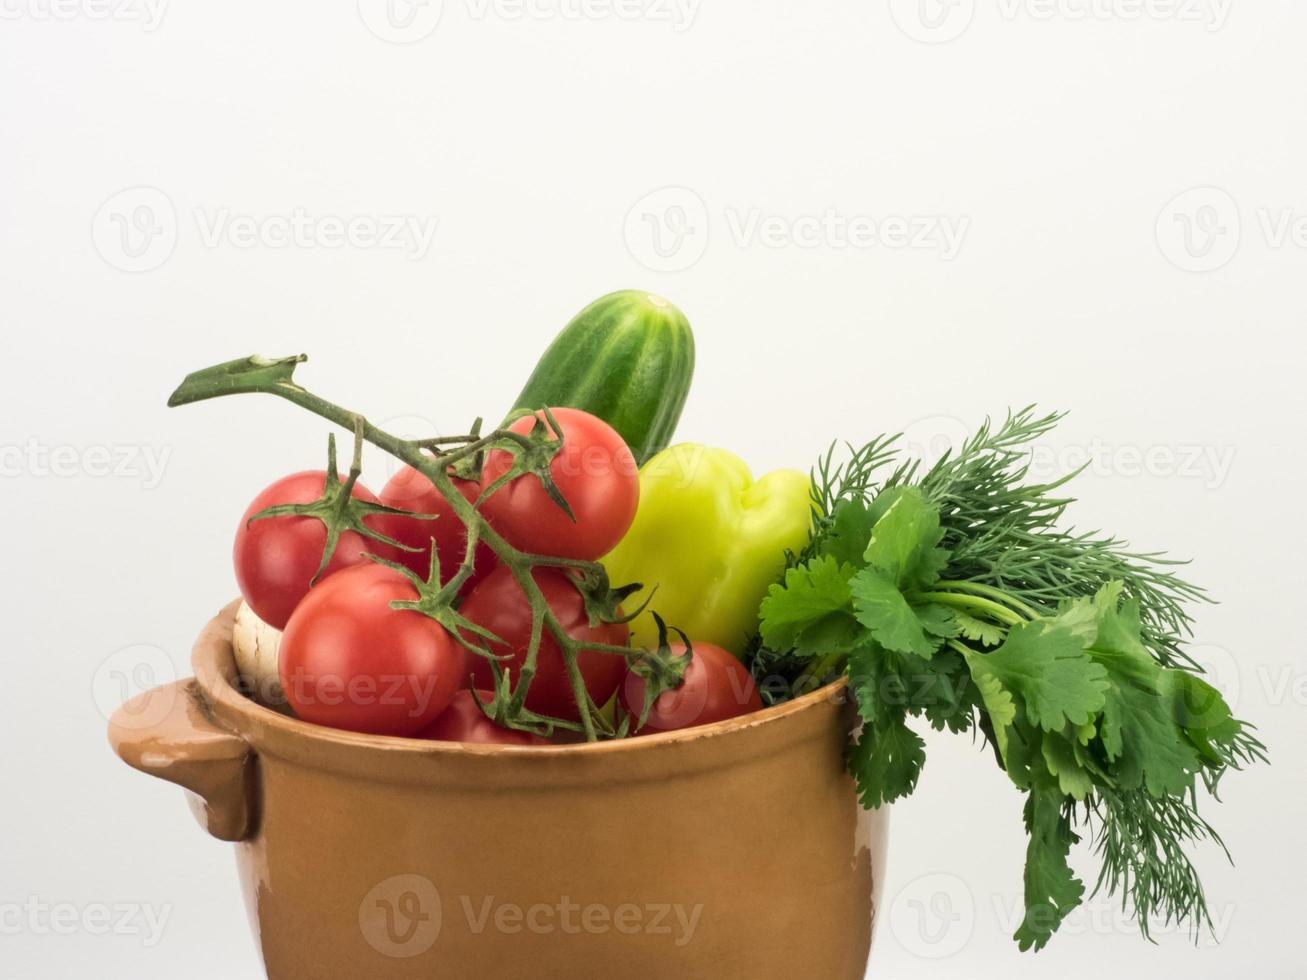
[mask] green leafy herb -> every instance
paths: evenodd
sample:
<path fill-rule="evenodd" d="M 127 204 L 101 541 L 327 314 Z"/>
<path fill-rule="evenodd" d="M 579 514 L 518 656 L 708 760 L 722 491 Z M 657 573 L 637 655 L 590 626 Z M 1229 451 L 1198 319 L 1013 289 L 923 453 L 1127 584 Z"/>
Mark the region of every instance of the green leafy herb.
<path fill-rule="evenodd" d="M 1042 948 L 1087 892 L 1068 864 L 1071 848 L 1087 835 L 1102 864 L 1095 888 L 1128 896 L 1145 936 L 1156 919 L 1211 925 L 1203 889 L 1188 854 L 1193 844 L 1220 838 L 1198 814 L 1198 779 L 1212 792 L 1225 772 L 1265 759 L 1264 748 L 1182 651 L 1191 622 L 1186 604 L 1206 598 L 1162 556 L 1133 553 L 1113 537 L 1059 528 L 1071 499 L 1060 494 L 1066 480 L 1028 483 L 1028 446 L 1059 420 L 1025 410 L 995 428 L 987 423 L 956 452 L 925 468 L 916 460 L 898 461 L 893 438 L 877 438 L 837 467 L 830 452 L 814 468 L 814 535 L 764 601 L 754 671 L 782 671 L 798 690 L 846 674 L 863 726 L 848 748 L 848 762 L 865 806 L 888 804 L 913 792 L 925 762 L 925 743 L 908 723 L 919 716 L 938 729 L 982 733 L 1015 786 L 1026 794 L 1025 823 L 1030 837 L 1024 875 L 1025 916 L 1014 938 L 1022 949 Z"/>

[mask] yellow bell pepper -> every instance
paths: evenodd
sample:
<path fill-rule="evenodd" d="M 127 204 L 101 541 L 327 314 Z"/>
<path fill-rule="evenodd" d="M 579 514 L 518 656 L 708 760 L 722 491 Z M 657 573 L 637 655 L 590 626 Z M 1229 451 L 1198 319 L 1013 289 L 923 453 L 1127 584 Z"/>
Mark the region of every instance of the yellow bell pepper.
<path fill-rule="evenodd" d="M 625 538 L 602 560 L 614 585 L 640 581 L 647 589 L 634 598 L 641 601 L 657 586 L 651 606 L 671 626 L 680 627 L 692 640 L 714 643 L 740 655 L 758 628 L 758 607 L 769 587 L 783 574 L 787 550 L 798 552 L 808 543 L 812 510 L 810 477 L 796 470 L 776 470 L 754 481 L 746 463 L 732 452 L 684 442 L 658 453 L 641 468 L 638 512 Z M 657 628 L 648 609 L 631 623 L 633 644 L 657 645 Z"/>

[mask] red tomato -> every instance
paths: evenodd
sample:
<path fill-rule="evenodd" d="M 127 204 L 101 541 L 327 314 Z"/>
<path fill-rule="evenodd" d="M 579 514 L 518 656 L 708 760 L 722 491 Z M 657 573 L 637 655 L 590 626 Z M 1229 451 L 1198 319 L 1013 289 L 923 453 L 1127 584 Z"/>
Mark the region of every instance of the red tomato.
<path fill-rule="evenodd" d="M 538 479 L 529 475 L 514 480 L 485 501 L 482 508 L 500 534 L 519 550 L 554 556 L 591 560 L 600 558 L 614 547 L 630 527 L 636 513 L 639 491 L 637 462 L 619 434 L 603 420 L 581 410 L 554 407 L 552 412 L 563 431 L 563 444 L 551 464 L 553 480 L 575 516 L 575 523 L 548 495 Z M 489 452 L 483 467 L 482 486 L 488 486 L 510 469 L 513 457 L 505 450 Z M 525 434 L 534 426 L 534 418 L 527 416 L 512 423 L 510 430 Z"/>
<path fill-rule="evenodd" d="M 470 690 L 460 690 L 446 709 L 434 722 L 415 736 L 423 739 L 481 744 L 526 745 L 545 745 L 550 744 L 546 739 L 533 734 L 503 727 L 492 722 L 480 708 Z M 480 691 L 481 701 L 488 703 L 491 699 L 490 692 Z"/>
<path fill-rule="evenodd" d="M 693 655 L 680 687 L 663 693 L 655 700 L 641 733 L 678 730 L 708 724 L 762 710 L 762 701 L 750 672 L 733 654 L 718 646 L 704 642 L 692 642 Z M 646 681 L 635 673 L 628 672 L 622 684 L 619 701 L 624 710 L 632 716 L 634 724 L 644 703 Z M 674 656 L 685 655 L 685 644 L 669 644 L 669 649 Z"/>
<path fill-rule="evenodd" d="M 305 516 L 268 517 L 250 523 L 251 516 L 273 505 L 311 503 L 323 496 L 327 476 L 326 471 L 304 471 L 281 478 L 262 491 L 245 511 L 235 537 L 233 556 L 238 587 L 245 601 L 260 619 L 277 629 L 284 629 L 294 609 L 309 592 L 313 577 L 321 561 L 326 542 L 326 526 L 317 518 Z M 368 551 L 393 560 L 395 549 L 353 531 L 342 532 L 332 556 L 318 582 L 342 569 L 368 561 L 364 553 Z M 374 503 L 378 499 L 359 482 L 352 488 L 352 497 Z M 375 528 L 376 517 L 369 517 L 368 524 Z"/>
<path fill-rule="evenodd" d="M 512 670 L 514 683 L 527 652 L 531 633 L 531 608 L 508 567 L 499 567 L 469 593 L 460 608 L 461 614 L 504 640 L 508 646 L 491 645 L 496 654 L 511 654 L 511 660 L 500 661 L 501 669 Z M 548 604 L 564 630 L 573 638 L 615 645 L 626 645 L 630 632 L 625 624 L 602 624 L 591 628 L 582 597 L 569 576 L 555 569 L 539 568 L 533 574 Z M 530 710 L 553 717 L 575 720 L 580 719 L 564 661 L 554 636 L 546 629 L 542 636 L 534 676 L 525 703 Z M 586 688 L 595 702 L 602 707 L 615 692 L 626 670 L 626 659 L 618 654 L 583 649 L 576 657 Z M 493 688 L 493 673 L 488 660 L 478 654 L 468 653 L 474 688 Z"/>
<path fill-rule="evenodd" d="M 417 590 L 401 572 L 371 563 L 342 571 L 313 589 L 293 614 L 283 636 L 279 653 L 279 675 L 290 705 L 300 719 L 322 725 L 365 733 L 410 736 L 431 724 L 450 703 L 467 672 L 464 648 L 438 623 L 417 611 L 391 609 L 391 600 L 417 598 Z"/>
<path fill-rule="evenodd" d="M 384 505 L 420 514 L 435 514 L 435 519 L 380 514 L 370 522 L 378 531 L 418 551 L 399 551 L 399 560 L 425 580 L 429 572 L 433 539 L 439 557 L 442 585 L 452 577 L 463 560 L 467 541 L 466 529 L 447 500 L 424 475 L 411 466 L 405 466 L 383 488 L 379 498 Z M 486 544 L 479 544 L 475 558 L 475 570 L 468 583 L 468 587 L 485 577 L 497 564 L 494 552 Z M 480 491 L 479 485 L 473 481 L 456 480 L 455 484 L 467 500 L 474 503 Z"/>

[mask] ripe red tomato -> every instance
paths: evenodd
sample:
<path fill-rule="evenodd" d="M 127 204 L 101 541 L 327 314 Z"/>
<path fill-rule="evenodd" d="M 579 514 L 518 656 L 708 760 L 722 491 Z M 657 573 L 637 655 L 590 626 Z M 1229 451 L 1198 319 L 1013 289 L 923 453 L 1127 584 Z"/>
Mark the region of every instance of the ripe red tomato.
<path fill-rule="evenodd" d="M 530 642 L 532 616 L 530 606 L 509 568 L 500 566 L 467 595 L 460 608 L 461 614 L 504 640 L 507 646 L 491 645 L 496 654 L 511 654 L 511 660 L 500 661 L 501 669 L 511 670 L 515 682 Z M 573 638 L 624 646 L 630 637 L 626 624 L 601 624 L 591 628 L 582 597 L 571 579 L 559 570 L 538 567 L 533 574 L 547 602 L 564 630 Z M 531 711 L 554 717 L 575 720 L 580 719 L 564 661 L 555 639 L 546 628 L 542 636 L 534 676 L 525 703 Z M 584 649 L 576 657 L 586 688 L 595 702 L 602 707 L 615 692 L 626 670 L 626 658 L 616 654 Z M 468 653 L 474 688 L 493 688 L 493 674 L 489 662 L 479 654 Z"/>
<path fill-rule="evenodd" d="M 370 563 L 340 572 L 313 589 L 294 612 L 283 636 L 279 653 L 279 675 L 290 706 L 300 719 L 327 726 L 365 733 L 410 736 L 431 724 L 450 703 L 467 672 L 464 648 L 432 619 L 416 611 L 392 609 L 391 600 L 417 598 L 416 588 L 400 571 Z"/>
<path fill-rule="evenodd" d="M 712 723 L 758 711 L 763 707 L 760 695 L 750 673 L 736 657 L 721 647 L 709 643 L 694 641 L 692 645 L 693 655 L 680 687 L 663 693 L 655 700 L 641 733 L 678 730 Z M 627 672 L 619 693 L 619 704 L 636 722 L 644 702 L 646 682 L 638 674 Z M 673 656 L 683 656 L 686 648 L 684 644 L 668 644 Z"/>
<path fill-rule="evenodd" d="M 433 519 L 384 514 L 372 519 L 371 525 L 380 532 L 418 551 L 400 551 L 398 560 L 424 579 L 429 573 L 433 539 L 440 560 L 441 582 L 445 583 L 455 574 L 464 557 L 467 540 L 466 529 L 447 500 L 424 475 L 411 466 L 405 466 L 383 488 L 379 498 L 384 505 L 416 513 L 438 515 Z M 491 572 L 497 563 L 493 550 L 479 543 L 475 558 L 475 570 L 466 587 L 470 587 Z M 474 481 L 456 480 L 455 484 L 469 502 L 475 502 L 481 488 Z"/>
<path fill-rule="evenodd" d="M 575 523 L 548 495 L 538 479 L 529 475 L 513 480 L 486 500 L 482 508 L 500 534 L 519 550 L 554 556 L 591 560 L 600 558 L 614 547 L 630 527 L 635 515 L 639 496 L 638 469 L 634 457 L 619 434 L 603 420 L 581 410 L 555 407 L 552 412 L 563 432 L 563 444 L 551 464 L 553 480 L 575 516 Z M 485 488 L 509 470 L 513 456 L 503 449 L 489 452 L 483 467 L 482 483 Z M 529 433 L 535 421 L 528 415 L 510 425 L 512 432 Z"/>
<path fill-rule="evenodd" d="M 545 745 L 550 744 L 546 739 L 533 734 L 503 727 L 492 722 L 480 708 L 470 690 L 459 690 L 446 710 L 432 723 L 414 737 L 431 740 L 481 744 L 526 745 Z M 490 692 L 480 691 L 481 701 L 488 703 L 491 699 Z"/>
<path fill-rule="evenodd" d="M 273 505 L 311 503 L 323 496 L 327 475 L 325 471 L 305 471 L 286 476 L 264 489 L 247 508 L 237 530 L 233 550 L 236 577 L 242 597 L 260 619 L 277 629 L 284 629 L 294 609 L 308 593 L 323 554 L 327 535 L 325 525 L 315 517 L 301 516 L 268 517 L 250 523 L 251 516 Z M 366 551 L 393 560 L 396 550 L 353 531 L 343 531 L 331 559 L 319 579 L 319 583 L 339 570 L 367 561 Z M 374 503 L 378 499 L 359 482 L 352 489 L 352 497 Z M 376 529 L 376 517 L 368 517 L 368 525 Z"/>

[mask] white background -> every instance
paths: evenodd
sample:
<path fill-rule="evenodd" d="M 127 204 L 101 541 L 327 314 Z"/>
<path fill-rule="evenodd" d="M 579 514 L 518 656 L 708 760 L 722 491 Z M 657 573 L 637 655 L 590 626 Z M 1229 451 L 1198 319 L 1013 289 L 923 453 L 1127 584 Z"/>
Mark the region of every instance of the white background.
<path fill-rule="evenodd" d="M 756 469 L 806 465 L 831 440 L 906 428 L 912 443 L 935 450 L 987 415 L 1030 402 L 1072 411 L 1041 466 L 1092 464 L 1077 484 L 1076 522 L 1195 559 L 1190 572 L 1222 602 L 1198 611 L 1197 652 L 1272 748 L 1275 767 L 1232 778 L 1214 816 L 1238 862 L 1232 869 L 1211 848 L 1200 856 L 1223 944 L 1164 934 L 1149 947 L 1108 901 L 1096 900 L 1040 956 L 1019 955 L 1010 940 L 1023 848 L 1019 798 L 978 746 L 936 735 L 918 795 L 898 809 L 873 977 L 1302 977 L 1305 670 L 1301 652 L 1302 538 L 1307 121 L 1302 53 L 1307 5 L 1246 0 L 798 3 L 703 0 L 696 4 L 457 0 L 387 13 L 383 2 L 144 5 L 143 0 L 5 0 L 0 6 L 0 228 L 5 645 L 0 693 L 5 804 L 0 809 L 0 973 L 7 977 L 249 978 L 260 975 L 229 852 L 195 827 L 176 788 L 129 771 L 106 748 L 104 712 L 135 687 L 184 673 L 193 634 L 235 592 L 228 556 L 235 521 L 251 495 L 280 473 L 321 463 L 324 426 L 284 404 L 252 398 L 166 411 L 163 399 L 187 370 L 248 353 L 312 353 L 302 379 L 380 420 L 452 431 L 505 409 L 549 337 L 585 302 L 616 287 L 648 287 L 679 303 L 697 329 L 699 369 L 680 435 L 740 451 Z M 94 909 L 126 903 L 168 917 L 159 938 L 137 925 L 101 936 Z M 366 239 L 366 221 L 396 216 L 436 231 L 397 249 Z M 285 245 L 279 222 L 300 210 L 310 230 Z M 74 909 L 59 927 L 31 903 Z M 894 218 L 921 232 L 900 241 Z"/>

